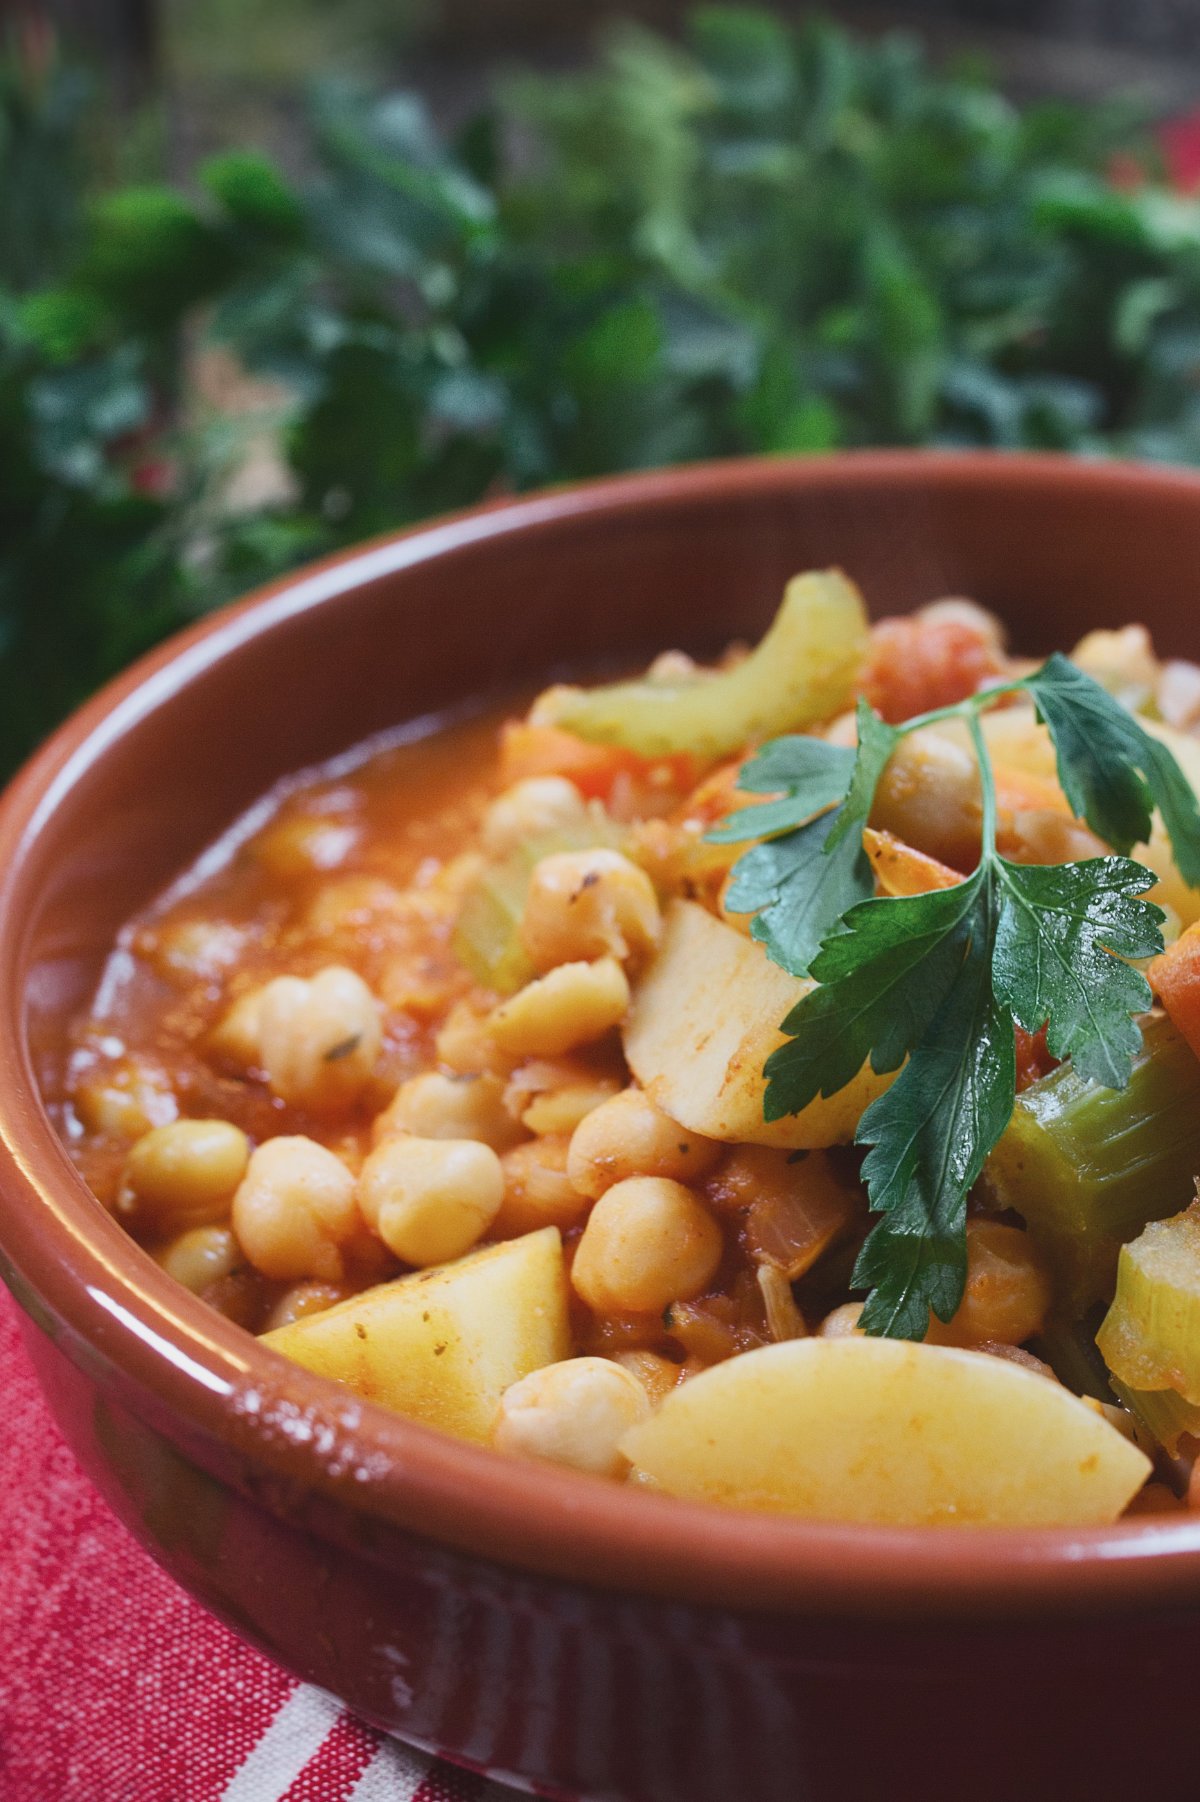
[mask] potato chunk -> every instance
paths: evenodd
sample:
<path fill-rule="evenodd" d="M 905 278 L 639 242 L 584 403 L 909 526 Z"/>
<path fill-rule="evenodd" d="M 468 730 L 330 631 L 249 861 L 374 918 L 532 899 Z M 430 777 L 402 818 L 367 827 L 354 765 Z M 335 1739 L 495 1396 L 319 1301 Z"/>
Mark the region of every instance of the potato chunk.
<path fill-rule="evenodd" d="M 1089 1405 L 1049 1379 L 987 1354 L 880 1339 L 798 1339 L 757 1350 L 711 1368 L 670 1393 L 655 1416 L 626 1433 L 621 1446 L 641 1479 L 680 1497 L 803 1517 L 897 1524 L 1085 1525 L 1112 1522 L 1150 1474 L 1150 1461 Z"/>
<path fill-rule="evenodd" d="M 263 1343 L 370 1400 L 460 1438 L 487 1443 L 503 1391 L 529 1373 L 570 1356 L 566 1283 L 559 1230 L 549 1227 L 445 1265 L 386 1283 L 263 1336 Z"/>
<path fill-rule="evenodd" d="M 747 1142 L 793 1149 L 819 1149 L 850 1141 L 864 1109 L 891 1081 L 866 1069 L 834 1097 L 818 1097 L 798 1115 L 770 1123 L 763 1121 L 763 1061 L 785 1039 L 778 1027 L 786 1014 L 812 985 L 798 981 L 767 959 L 763 949 L 692 902 L 675 902 L 667 911 L 662 947 L 637 987 L 623 1037 L 629 1067 L 658 1108 L 690 1130 L 726 1142 Z"/>

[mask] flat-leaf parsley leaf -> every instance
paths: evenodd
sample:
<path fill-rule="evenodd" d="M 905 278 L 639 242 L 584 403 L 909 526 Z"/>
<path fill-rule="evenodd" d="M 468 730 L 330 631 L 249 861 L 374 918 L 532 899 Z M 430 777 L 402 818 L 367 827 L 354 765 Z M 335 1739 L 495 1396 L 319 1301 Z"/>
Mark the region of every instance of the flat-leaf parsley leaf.
<path fill-rule="evenodd" d="M 795 830 L 755 846 L 739 859 L 724 900 L 728 911 L 755 913 L 750 932 L 764 944 L 771 959 L 797 977 L 805 975 L 822 942 L 853 905 L 872 896 L 874 885 L 870 865 L 863 848 L 861 830 L 829 846 L 841 818 L 841 808 L 833 808 Z"/>
<path fill-rule="evenodd" d="M 997 993 L 1019 1025 L 1032 1033 L 1048 1022 L 1047 1043 L 1052 1056 L 1071 1059 L 1081 1075 L 1106 1087 L 1124 1087 L 1141 1040 L 1132 1016 L 1149 1008 L 1153 996 L 1144 975 L 1123 960 L 1150 957 L 1161 947 L 1162 909 L 1137 898 L 1157 880 L 1144 866 L 1123 857 L 1109 857 L 1052 866 L 1019 866 L 998 859 L 996 865 L 1003 896 L 993 958 L 993 978 Z"/>
<path fill-rule="evenodd" d="M 1184 880 L 1200 884 L 1200 805 L 1172 755 L 1102 688 L 1063 657 L 1055 656 L 1033 673 L 893 727 L 860 701 L 857 752 L 798 737 L 764 745 L 738 777 L 742 790 L 776 797 L 737 812 L 708 836 L 719 842 L 758 840 L 735 864 L 724 906 L 754 915 L 751 931 L 776 963 L 815 984 L 781 1023 L 788 1040 L 765 1063 L 764 1118 L 775 1121 L 845 1087 L 868 1061 L 877 1073 L 901 1072 L 863 1114 L 857 1132 L 870 1204 L 880 1217 L 857 1259 L 853 1283 L 870 1291 L 861 1321 L 870 1333 L 924 1338 L 931 1312 L 947 1321 L 958 1307 L 966 1281 L 966 1198 L 1011 1116 L 1015 1098 L 1014 1028 L 1046 1029 L 1049 1049 L 1091 1080 L 1118 1088 L 1127 1081 L 1140 1036 L 1134 1017 L 1151 1003 L 1149 985 L 1132 963 L 1162 950 L 1162 911 L 1141 898 L 1158 878 L 1123 854 L 1148 838 L 1158 808 Z M 914 896 L 877 899 L 862 836 L 881 776 L 899 739 L 920 727 L 950 718 L 966 724 L 979 767 L 983 806 L 979 866 L 958 885 Z M 997 851 L 995 783 L 980 716 L 999 699 L 1023 691 L 1031 697 L 1055 747 L 1061 786 L 1071 806 L 1117 854 L 1059 866 L 1015 866 Z"/>

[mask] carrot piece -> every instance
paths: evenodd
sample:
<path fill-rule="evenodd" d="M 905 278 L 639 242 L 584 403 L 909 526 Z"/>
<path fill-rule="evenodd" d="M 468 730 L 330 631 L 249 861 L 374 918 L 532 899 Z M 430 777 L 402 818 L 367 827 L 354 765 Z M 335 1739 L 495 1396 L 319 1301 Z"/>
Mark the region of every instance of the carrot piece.
<path fill-rule="evenodd" d="M 1148 969 L 1148 977 L 1156 995 L 1166 1010 L 1174 1026 L 1196 1055 L 1200 1058 L 1200 921 L 1188 928 L 1175 943 L 1153 960 Z"/>
<path fill-rule="evenodd" d="M 1071 808 L 1061 787 L 1057 781 L 996 761 L 993 765 L 998 810 L 1001 816 L 1025 810 L 1043 810 L 1057 812 L 1072 818 Z"/>
<path fill-rule="evenodd" d="M 560 775 L 571 780 L 587 798 L 607 798 L 620 775 L 647 776 L 652 770 L 664 769 L 668 786 L 683 792 L 695 781 L 695 761 L 687 755 L 649 761 L 621 747 L 592 743 L 562 729 L 525 720 L 507 721 L 501 737 L 501 774 L 506 785 L 531 776 Z"/>
<path fill-rule="evenodd" d="M 867 666 L 862 679 L 862 692 L 884 719 L 894 724 L 935 708 L 956 703 L 974 693 L 982 682 L 1001 673 L 1003 665 L 994 646 L 968 624 L 955 620 L 931 620 L 916 618 L 885 618 L 873 625 Z"/>
<path fill-rule="evenodd" d="M 890 897 L 916 895 L 957 885 L 964 879 L 960 873 L 936 859 L 914 848 L 892 833 L 867 827 L 863 833 L 863 843 L 881 893 Z"/>
<path fill-rule="evenodd" d="M 505 784 L 531 777 L 559 775 L 569 778 L 588 797 L 601 797 L 607 794 L 619 774 L 632 768 L 636 761 L 631 754 L 614 747 L 592 744 L 557 728 L 532 724 L 525 721 L 509 721 L 503 728 L 501 747 L 501 770 Z"/>

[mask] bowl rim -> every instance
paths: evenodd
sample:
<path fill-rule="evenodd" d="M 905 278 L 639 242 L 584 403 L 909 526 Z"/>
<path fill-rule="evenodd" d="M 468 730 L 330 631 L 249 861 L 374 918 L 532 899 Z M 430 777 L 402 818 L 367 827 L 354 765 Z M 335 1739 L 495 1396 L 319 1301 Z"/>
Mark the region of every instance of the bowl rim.
<path fill-rule="evenodd" d="M 78 1364 L 101 1364 L 158 1417 L 184 1418 L 214 1454 L 220 1444 L 276 1480 L 270 1492 L 279 1510 L 307 1510 L 310 1496 L 345 1506 L 445 1548 L 566 1582 L 723 1608 L 863 1620 L 1002 1619 L 1129 1613 L 1194 1605 L 1200 1593 L 1200 1516 L 1144 1517 L 1105 1528 L 899 1528 L 790 1519 L 682 1501 L 497 1456 L 359 1400 L 268 1349 L 174 1283 L 95 1202 L 68 1158 L 38 1094 L 24 1019 L 26 873 L 29 857 L 80 770 L 209 667 L 267 631 L 363 585 L 474 544 L 598 514 L 611 518 L 811 487 L 845 490 L 906 483 L 948 490 L 1020 486 L 1089 489 L 1101 500 L 1152 490 L 1200 505 L 1200 473 L 1139 465 L 1089 464 L 1058 456 L 977 452 L 865 451 L 818 459 L 748 459 L 620 476 L 480 507 L 391 534 L 301 569 L 208 616 L 143 657 L 79 709 L 28 762 L 0 800 L 0 1261 L 0 1271 L 35 1322 Z"/>

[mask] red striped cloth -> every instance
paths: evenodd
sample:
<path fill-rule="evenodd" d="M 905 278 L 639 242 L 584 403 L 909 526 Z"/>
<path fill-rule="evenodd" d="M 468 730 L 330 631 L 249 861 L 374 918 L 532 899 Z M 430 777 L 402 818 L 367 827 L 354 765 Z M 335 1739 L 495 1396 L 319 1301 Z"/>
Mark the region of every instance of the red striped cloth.
<path fill-rule="evenodd" d="M 0 1795 L 4 1802 L 502 1802 L 514 1792 L 409 1751 L 355 1719 L 333 1699 L 292 1679 L 210 1617 L 150 1561 L 92 1491 L 46 1413 L 17 1333 L 15 1304 L 0 1286 L 0 1393 L 5 1398 L 0 1436 Z"/>

